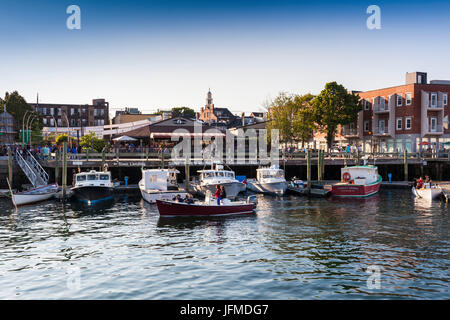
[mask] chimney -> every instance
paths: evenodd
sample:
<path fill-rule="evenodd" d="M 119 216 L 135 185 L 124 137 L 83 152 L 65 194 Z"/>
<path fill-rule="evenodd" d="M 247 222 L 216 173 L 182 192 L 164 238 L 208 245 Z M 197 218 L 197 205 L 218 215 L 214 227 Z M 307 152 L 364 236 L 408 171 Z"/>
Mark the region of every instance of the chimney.
<path fill-rule="evenodd" d="M 241 114 L 242 124 L 242 126 L 245 126 L 245 114 L 243 111 Z"/>

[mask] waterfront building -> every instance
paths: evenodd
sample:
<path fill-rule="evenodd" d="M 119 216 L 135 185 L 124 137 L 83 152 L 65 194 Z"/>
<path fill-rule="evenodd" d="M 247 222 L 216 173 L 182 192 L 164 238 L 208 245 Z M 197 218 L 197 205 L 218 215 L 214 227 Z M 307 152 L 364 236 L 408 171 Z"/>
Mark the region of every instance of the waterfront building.
<path fill-rule="evenodd" d="M 422 150 L 423 146 L 437 150 L 443 149 L 443 142 L 450 142 L 450 130 L 448 124 L 448 119 L 450 111 L 448 100 L 450 93 L 450 80 L 439 80 L 427 81 L 427 73 L 423 72 L 406 73 L 405 84 L 397 86 L 360 92 L 356 92 L 361 97 L 363 104 L 363 109 L 358 115 L 358 119 L 353 123 L 338 128 L 335 141 L 337 145 L 353 145 L 366 152 L 402 152 L 406 150 L 410 152 L 417 152 Z M 316 133 L 310 142 L 310 147 L 324 149 L 326 144 L 324 135 Z"/>
<path fill-rule="evenodd" d="M 6 105 L 4 110 L 0 115 L 0 144 L 4 145 L 5 144 L 13 144 L 15 140 L 14 121 L 14 117 L 6 111 Z"/>
<path fill-rule="evenodd" d="M 218 108 L 214 105 L 211 91 L 209 90 L 207 94 L 206 103 L 205 107 L 202 107 L 198 117 L 198 119 L 202 121 L 207 124 L 224 129 L 233 126 L 236 122 L 236 120 L 240 120 L 238 116 L 233 115 L 227 108 Z"/>
<path fill-rule="evenodd" d="M 106 99 L 94 99 L 91 105 L 87 104 L 83 105 L 69 104 L 54 104 L 30 103 L 34 110 L 42 115 L 44 127 L 79 127 L 98 126 L 109 125 L 109 103 L 104 100 Z"/>
<path fill-rule="evenodd" d="M 125 110 L 116 111 L 116 115 L 115 116 L 112 120 L 112 124 L 121 124 L 134 122 L 149 119 L 158 119 L 162 117 L 162 119 L 169 119 L 171 116 L 170 111 L 169 113 L 165 112 L 159 112 L 156 114 L 142 114 L 142 112 L 137 108 L 125 108 Z"/>

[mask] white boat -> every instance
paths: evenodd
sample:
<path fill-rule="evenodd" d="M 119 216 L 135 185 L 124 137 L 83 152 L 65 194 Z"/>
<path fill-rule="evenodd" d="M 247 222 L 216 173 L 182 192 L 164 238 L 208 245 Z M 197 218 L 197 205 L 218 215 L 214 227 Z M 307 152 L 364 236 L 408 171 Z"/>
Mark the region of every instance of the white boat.
<path fill-rule="evenodd" d="M 259 193 L 275 194 L 281 196 L 285 194 L 287 187 L 287 183 L 284 174 L 284 170 L 280 169 L 279 166 L 274 165 L 266 168 L 261 168 L 257 169 L 257 179 L 249 179 L 248 181 L 247 188 L 252 191 Z"/>
<path fill-rule="evenodd" d="M 209 191 L 214 194 L 218 185 L 220 186 L 224 186 L 227 199 L 235 199 L 238 194 L 246 190 L 246 184 L 237 180 L 233 171 L 229 170 L 225 170 L 222 165 L 216 165 L 216 169 L 206 170 L 202 170 L 198 171 L 200 174 L 200 182 L 193 185 L 195 191 L 205 196 L 208 190 Z"/>
<path fill-rule="evenodd" d="M 142 179 L 139 183 L 141 194 L 144 200 L 150 203 L 156 203 L 156 200 L 161 200 L 170 201 L 178 195 L 185 199 L 188 193 L 184 190 L 179 188 L 177 182 L 177 175 L 179 171 L 175 169 L 149 169 L 147 170 L 142 170 Z"/>
<path fill-rule="evenodd" d="M 12 197 L 13 202 L 18 206 L 30 204 L 39 202 L 47 200 L 53 197 L 58 191 L 58 184 L 53 184 L 49 185 L 43 186 L 35 188 L 22 192 L 13 194 Z"/>
<path fill-rule="evenodd" d="M 427 183 L 428 184 L 424 184 L 424 188 L 418 189 L 414 187 L 412 188 L 412 192 L 414 196 L 425 199 L 430 200 L 434 200 L 439 198 L 442 194 L 442 188 L 438 186 L 431 186 Z"/>
<path fill-rule="evenodd" d="M 105 171 L 98 171 L 92 170 L 88 172 L 83 172 L 76 174 L 75 179 L 75 186 L 71 190 L 75 198 L 79 201 L 85 203 L 89 205 L 94 204 L 101 201 L 112 200 L 114 197 L 114 185 L 111 178 L 111 173 L 105 169 Z"/>

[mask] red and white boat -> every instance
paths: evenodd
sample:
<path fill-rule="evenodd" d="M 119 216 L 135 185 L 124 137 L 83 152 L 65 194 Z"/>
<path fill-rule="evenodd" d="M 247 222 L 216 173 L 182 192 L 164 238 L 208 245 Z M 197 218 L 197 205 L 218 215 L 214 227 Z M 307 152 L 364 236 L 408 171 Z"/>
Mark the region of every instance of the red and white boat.
<path fill-rule="evenodd" d="M 181 216 L 221 216 L 232 215 L 253 214 L 256 208 L 256 203 L 251 201 L 255 197 L 250 197 L 245 201 L 231 201 L 227 199 L 223 199 L 223 204 L 218 205 L 216 199 L 206 200 L 203 202 L 199 202 L 189 203 L 173 201 L 156 200 L 157 206 L 160 216 L 170 217 Z"/>
<path fill-rule="evenodd" d="M 378 172 L 377 166 L 362 166 L 346 167 L 341 169 L 341 182 L 332 186 L 332 195 L 339 197 L 360 197 L 360 198 L 372 196 L 378 192 L 382 182 L 382 179 Z"/>

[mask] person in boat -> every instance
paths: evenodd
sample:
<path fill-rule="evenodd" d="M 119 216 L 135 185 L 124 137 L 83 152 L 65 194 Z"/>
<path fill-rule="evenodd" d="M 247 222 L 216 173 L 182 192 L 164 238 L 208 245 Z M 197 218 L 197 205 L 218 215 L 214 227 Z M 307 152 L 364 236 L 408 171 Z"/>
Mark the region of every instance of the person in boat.
<path fill-rule="evenodd" d="M 423 179 L 421 176 L 417 182 L 417 189 L 421 189 L 423 186 Z"/>
<path fill-rule="evenodd" d="M 221 192 L 221 196 L 220 194 L 221 199 L 225 199 L 227 197 L 226 194 L 225 188 L 224 186 L 220 186 Z"/>
<path fill-rule="evenodd" d="M 184 198 L 183 200 L 179 194 L 177 194 L 175 198 L 174 197 L 173 201 L 180 202 L 180 203 L 184 202 Z"/>
<path fill-rule="evenodd" d="M 428 175 L 426 175 L 425 178 L 425 183 L 431 184 L 429 185 L 431 186 L 432 181 Z"/>
<path fill-rule="evenodd" d="M 185 203 L 189 204 L 193 204 L 194 202 L 194 201 L 191 196 L 190 194 L 186 194 Z"/>
<path fill-rule="evenodd" d="M 216 186 L 216 191 L 214 195 L 216 197 L 217 201 L 217 205 L 220 205 L 221 197 L 221 190 L 219 185 Z"/>

